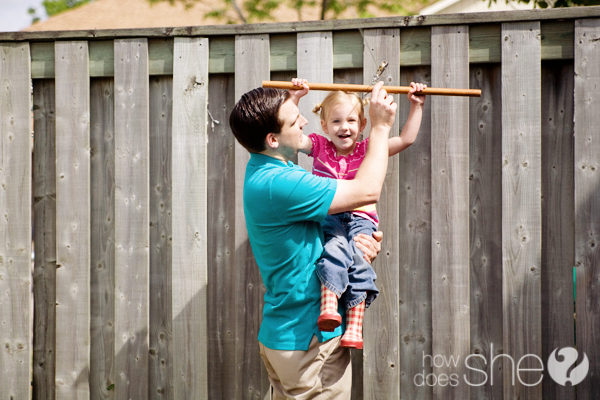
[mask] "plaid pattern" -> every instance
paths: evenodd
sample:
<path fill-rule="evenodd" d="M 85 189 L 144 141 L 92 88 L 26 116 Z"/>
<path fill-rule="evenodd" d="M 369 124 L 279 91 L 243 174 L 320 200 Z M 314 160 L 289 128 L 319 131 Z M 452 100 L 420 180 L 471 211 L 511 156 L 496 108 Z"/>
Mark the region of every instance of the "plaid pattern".
<path fill-rule="evenodd" d="M 333 314 L 337 313 L 338 301 L 337 297 L 334 292 L 328 289 L 321 283 L 321 306 L 320 308 L 321 314 Z"/>
<path fill-rule="evenodd" d="M 320 331 L 331 332 L 335 330 L 341 323 L 342 319 L 337 311 L 338 299 L 334 292 L 328 289 L 321 283 L 321 312 L 317 321 L 318 326 Z"/>
<path fill-rule="evenodd" d="M 346 331 L 341 340 L 341 347 L 354 347 L 361 350 L 363 346 L 362 329 L 365 307 L 365 303 L 364 301 L 347 311 Z"/>

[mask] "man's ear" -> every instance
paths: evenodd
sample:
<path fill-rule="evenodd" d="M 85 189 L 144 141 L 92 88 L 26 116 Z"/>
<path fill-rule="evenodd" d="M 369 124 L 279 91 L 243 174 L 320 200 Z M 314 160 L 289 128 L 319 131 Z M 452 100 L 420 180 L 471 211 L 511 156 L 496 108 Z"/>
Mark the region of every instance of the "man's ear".
<path fill-rule="evenodd" d="M 265 139 L 266 143 L 267 146 L 274 149 L 278 148 L 279 143 L 278 142 L 277 137 L 276 135 L 272 133 L 268 133 Z"/>

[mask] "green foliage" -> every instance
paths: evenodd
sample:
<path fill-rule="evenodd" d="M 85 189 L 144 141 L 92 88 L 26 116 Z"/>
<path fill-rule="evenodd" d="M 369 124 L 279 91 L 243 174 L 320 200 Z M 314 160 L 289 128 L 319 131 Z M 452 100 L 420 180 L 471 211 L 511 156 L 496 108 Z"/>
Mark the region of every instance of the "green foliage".
<path fill-rule="evenodd" d="M 92 0 L 43 0 L 42 4 L 46 11 L 46 13 L 49 17 L 80 6 L 84 4 L 88 3 Z"/>
<path fill-rule="evenodd" d="M 40 17 L 38 16 L 37 15 L 37 10 L 34 8 L 30 7 L 27 12 L 32 18 L 32 24 L 36 23 L 40 21 Z"/>
<path fill-rule="evenodd" d="M 335 19 L 348 10 L 354 10 L 362 18 L 375 17 L 368 9 L 374 9 L 397 14 L 408 15 L 412 14 L 401 4 L 424 4 L 431 0 L 410 0 L 401 2 L 397 0 L 223 0 L 222 6 L 204 15 L 229 23 L 247 23 L 267 21 L 273 21 L 272 12 L 283 4 L 297 11 L 299 21 L 302 20 L 302 10 L 308 7 L 320 6 L 321 12 L 321 19 Z M 148 0 L 151 4 L 163 1 L 167 1 L 171 4 L 178 2 L 189 8 L 196 2 L 202 0 Z"/>
<path fill-rule="evenodd" d="M 148 0 L 150 4 L 153 4 L 161 2 L 168 1 L 173 6 L 176 2 L 181 3 L 185 6 L 186 10 L 187 9 L 191 8 L 197 0 Z"/>

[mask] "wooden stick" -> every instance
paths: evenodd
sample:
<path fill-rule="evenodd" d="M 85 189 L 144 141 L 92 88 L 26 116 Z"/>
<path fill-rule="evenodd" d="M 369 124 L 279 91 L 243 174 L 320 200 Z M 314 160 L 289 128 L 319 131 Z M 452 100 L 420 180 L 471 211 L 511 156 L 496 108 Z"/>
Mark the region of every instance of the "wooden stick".
<path fill-rule="evenodd" d="M 371 92 L 373 87 L 369 85 L 345 84 L 309 83 L 307 84 L 311 90 L 330 91 L 339 90 L 349 92 Z M 464 89 L 442 88 L 427 88 L 420 92 L 416 92 L 416 94 L 431 95 L 456 96 L 464 96 L 477 97 L 481 96 L 481 89 Z M 272 88 L 294 90 L 302 89 L 302 86 L 294 86 L 291 82 L 279 81 L 263 81 L 262 86 L 266 88 Z M 411 88 L 406 86 L 384 86 L 387 93 L 394 94 L 407 94 Z"/>

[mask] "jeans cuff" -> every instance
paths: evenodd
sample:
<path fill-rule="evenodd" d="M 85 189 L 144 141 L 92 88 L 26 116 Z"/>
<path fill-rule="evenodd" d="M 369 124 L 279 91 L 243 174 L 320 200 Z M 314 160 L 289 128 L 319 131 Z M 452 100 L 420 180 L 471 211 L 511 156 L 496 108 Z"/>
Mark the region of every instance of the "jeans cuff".
<path fill-rule="evenodd" d="M 334 285 L 325 279 L 317 272 L 317 275 L 320 281 L 327 289 L 331 291 L 336 295 L 339 300 L 345 290 L 341 291 Z"/>
<path fill-rule="evenodd" d="M 353 300 L 353 301 L 346 304 L 346 309 L 348 310 L 355 307 L 356 306 L 363 302 L 367 297 L 367 293 L 365 292 L 363 292 L 363 296 L 362 294 L 358 299 Z"/>

